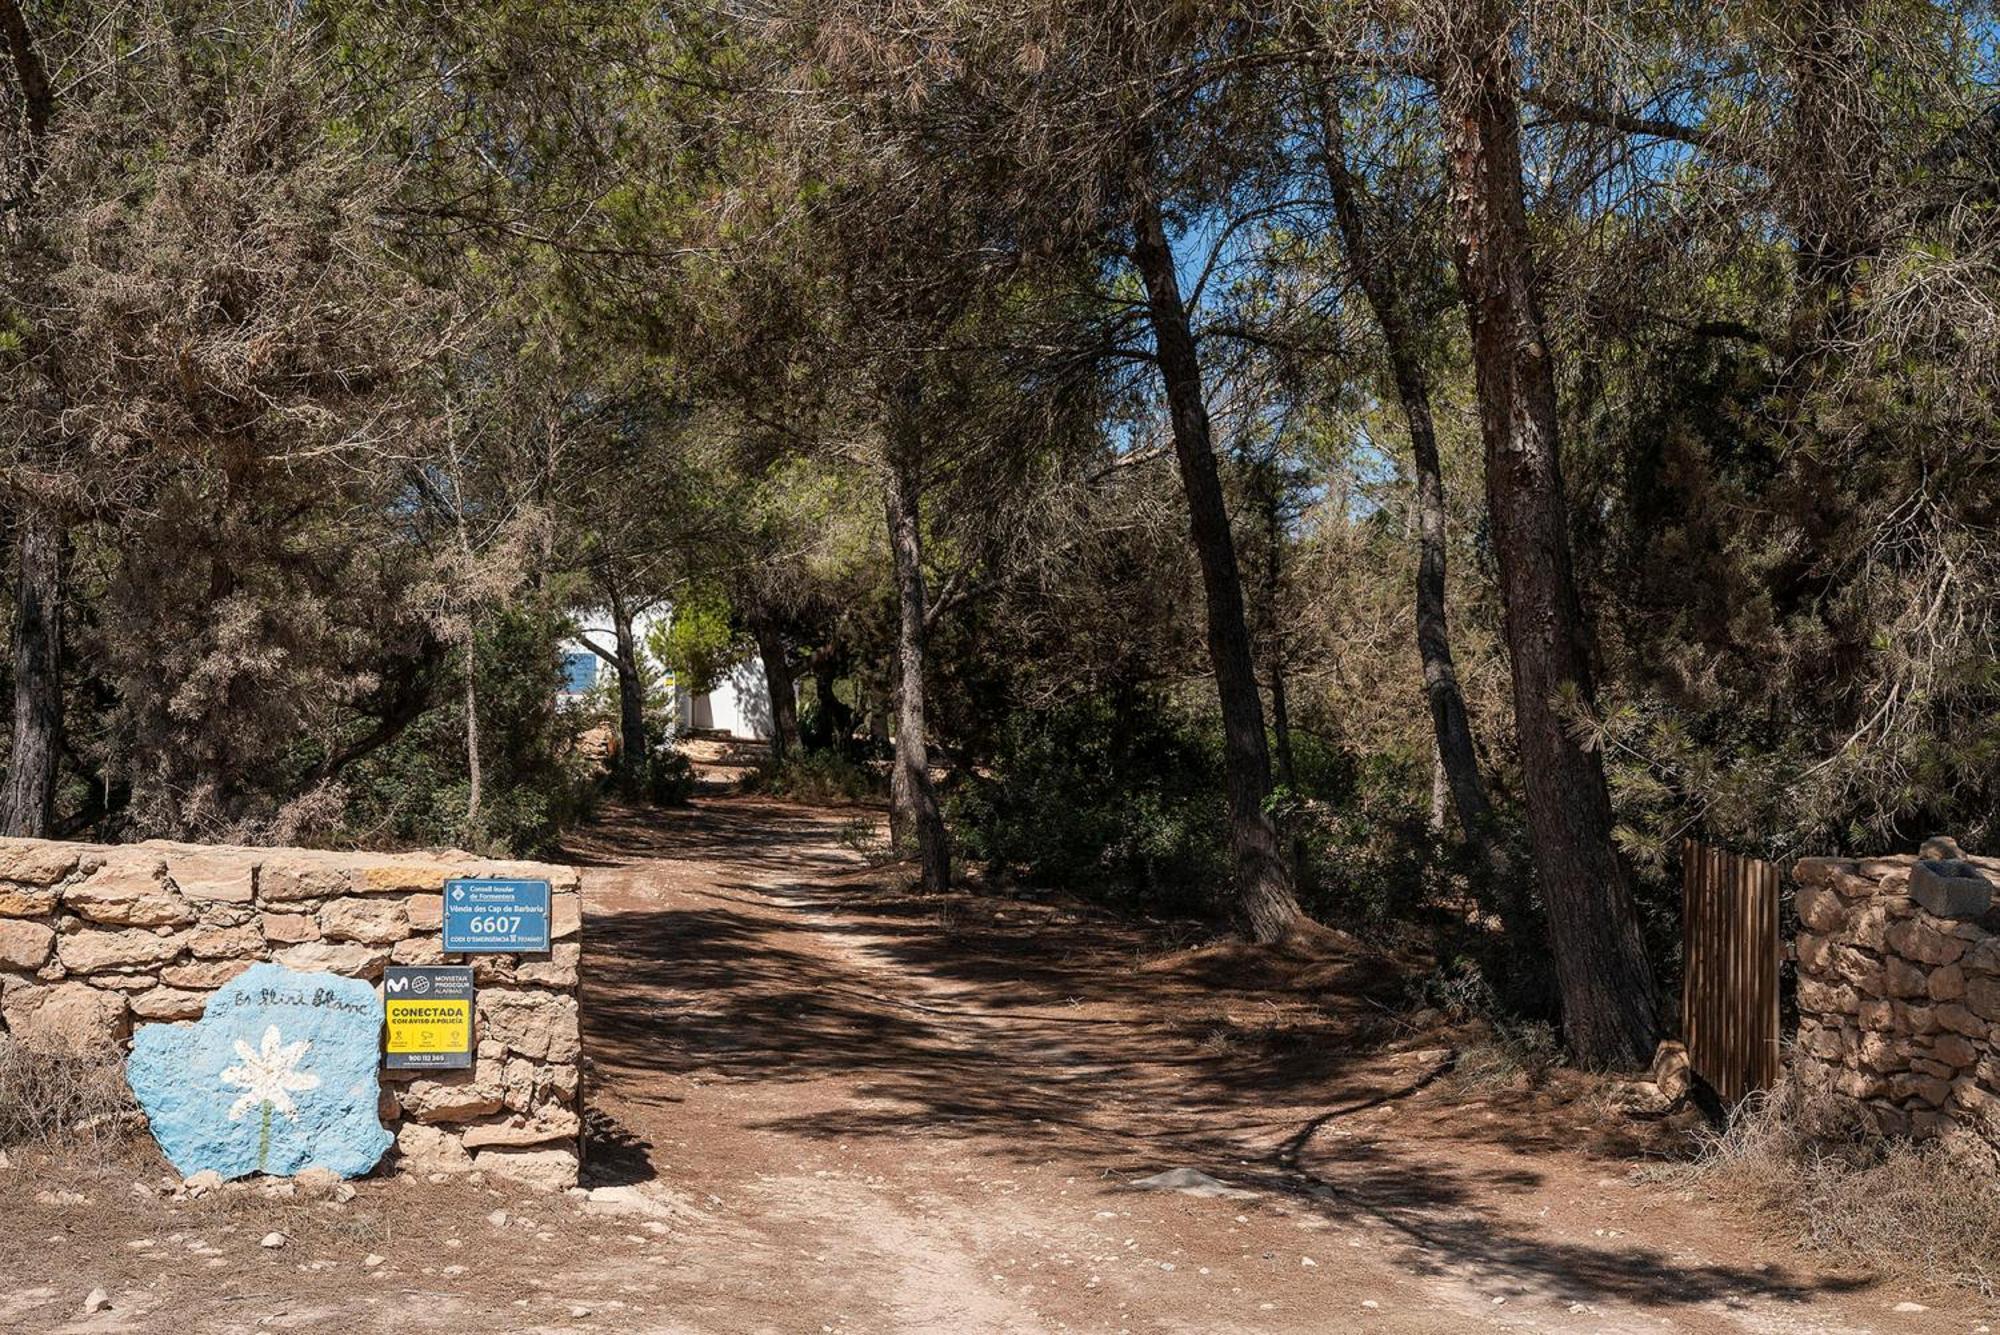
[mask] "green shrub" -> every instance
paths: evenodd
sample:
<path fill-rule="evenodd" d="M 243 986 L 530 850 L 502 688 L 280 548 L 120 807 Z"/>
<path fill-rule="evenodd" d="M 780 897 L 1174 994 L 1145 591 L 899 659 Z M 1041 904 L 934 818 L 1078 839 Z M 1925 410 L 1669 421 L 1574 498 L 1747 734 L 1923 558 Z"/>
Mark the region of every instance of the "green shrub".
<path fill-rule="evenodd" d="M 949 798 L 948 812 L 957 840 L 969 857 L 1013 868 L 1037 882 L 1092 896 L 1134 902 L 1172 912 L 1212 911 L 1222 902 L 1229 880 L 1229 857 L 1219 730 L 1206 720 L 1182 714 L 1162 698 L 1134 692 L 1081 699 L 1047 710 L 1015 712 L 1002 726 L 992 775 L 973 778 Z"/>
<path fill-rule="evenodd" d="M 654 744 L 649 756 L 647 775 L 647 796 L 653 804 L 663 806 L 685 806 L 696 791 L 697 779 L 691 760 L 674 746 L 670 738 L 662 738 Z"/>
<path fill-rule="evenodd" d="M 886 783 L 876 771 L 831 751 L 808 751 L 781 762 L 767 761 L 745 779 L 744 789 L 803 802 L 857 801 L 886 795 Z"/>

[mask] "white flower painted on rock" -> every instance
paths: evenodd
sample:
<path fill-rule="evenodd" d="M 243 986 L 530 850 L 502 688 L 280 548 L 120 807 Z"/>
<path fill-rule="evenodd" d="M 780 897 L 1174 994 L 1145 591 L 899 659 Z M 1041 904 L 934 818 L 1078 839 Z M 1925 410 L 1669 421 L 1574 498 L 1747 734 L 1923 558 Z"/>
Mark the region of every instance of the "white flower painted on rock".
<path fill-rule="evenodd" d="M 270 1025 L 263 1033 L 260 1050 L 253 1050 L 243 1039 L 235 1040 L 234 1047 L 243 1064 L 225 1068 L 220 1074 L 224 1083 L 244 1089 L 228 1111 L 229 1121 L 239 1120 L 247 1113 L 265 1106 L 296 1120 L 297 1108 L 290 1094 L 316 1089 L 321 1081 L 316 1074 L 299 1070 L 298 1065 L 311 1047 L 310 1039 L 284 1044 L 276 1025 Z"/>

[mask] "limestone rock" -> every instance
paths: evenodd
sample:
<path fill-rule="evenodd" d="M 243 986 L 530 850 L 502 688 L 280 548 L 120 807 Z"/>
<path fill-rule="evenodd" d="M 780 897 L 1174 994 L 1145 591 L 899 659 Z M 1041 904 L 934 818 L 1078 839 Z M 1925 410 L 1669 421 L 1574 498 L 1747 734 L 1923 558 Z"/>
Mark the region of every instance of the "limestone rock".
<path fill-rule="evenodd" d="M 1847 919 L 1847 907 L 1842 898 L 1830 889 L 1810 885 L 1799 889 L 1796 898 L 1797 911 L 1802 922 L 1813 931 L 1825 933 L 1835 932 L 1844 925 Z"/>
<path fill-rule="evenodd" d="M 289 968 L 307 972 L 327 972 L 352 978 L 379 979 L 389 959 L 388 948 L 351 943 L 313 942 L 289 947 L 275 953 L 275 961 Z"/>
<path fill-rule="evenodd" d="M 184 962 L 166 966 L 159 971 L 160 980 L 167 985 L 183 989 L 210 990 L 221 987 L 252 966 L 254 959 L 232 959 Z"/>
<path fill-rule="evenodd" d="M 1793 868 L 1793 878 L 1798 884 L 1817 886 L 1827 884 L 1836 871 L 1852 872 L 1855 865 L 1852 860 L 1836 857 L 1817 856 L 1800 859 Z"/>
<path fill-rule="evenodd" d="M 570 1150 L 494 1147 L 481 1150 L 472 1157 L 476 1169 L 538 1190 L 551 1191 L 563 1190 L 576 1185 L 579 1164 L 576 1154 Z"/>
<path fill-rule="evenodd" d="M 232 850 L 228 852 L 192 852 L 175 849 L 170 857 L 169 876 L 182 895 L 193 901 L 211 903 L 248 904 L 254 900 L 258 855 L 248 850 Z"/>
<path fill-rule="evenodd" d="M 110 925 L 151 927 L 184 924 L 194 920 L 193 907 L 167 880 L 165 860 L 156 853 L 114 855 L 84 880 L 67 888 L 61 896 L 63 907 L 91 921 Z"/>
<path fill-rule="evenodd" d="M 573 941 L 561 941 L 554 944 L 551 954 L 546 958 L 528 957 L 515 965 L 514 979 L 520 983 L 555 988 L 573 988 L 578 985 L 581 944 Z"/>
<path fill-rule="evenodd" d="M 469 1126 L 464 1130 L 462 1140 L 468 1150 L 500 1146 L 528 1146 L 563 1140 L 574 1140 L 580 1132 L 580 1124 L 575 1114 L 559 1107 L 544 1110 L 532 1119 L 514 1116 L 499 1122 L 481 1123 Z"/>
<path fill-rule="evenodd" d="M 54 912 L 59 894 L 53 889 L 40 887 L 0 884 L 0 918 L 41 917 Z"/>
<path fill-rule="evenodd" d="M 472 1171 L 473 1161 L 456 1136 L 435 1127 L 407 1121 L 397 1131 L 395 1141 L 398 1154 L 404 1167 L 419 1174 L 438 1173 L 464 1173 Z"/>
<path fill-rule="evenodd" d="M 146 928 L 131 928 L 126 930 L 86 929 L 61 934 L 58 939 L 57 954 L 65 968 L 75 973 L 90 973 L 111 969 L 143 968 L 167 963 L 181 954 L 185 943 L 185 934 L 160 935 Z"/>
<path fill-rule="evenodd" d="M 1934 1001 L 1957 1001 L 1965 995 L 1966 980 L 1964 971 L 1959 964 L 1940 966 L 1931 971 L 1927 980 L 1927 993 Z"/>
<path fill-rule="evenodd" d="M 256 892 L 260 903 L 287 903 L 338 897 L 349 893 L 355 887 L 355 878 L 350 869 L 336 859 L 305 853 L 292 852 L 270 856 L 259 869 Z"/>
<path fill-rule="evenodd" d="M 443 897 L 441 893 L 421 893 L 411 895 L 405 903 L 407 917 L 412 931 L 425 932 L 441 931 L 443 914 Z"/>
<path fill-rule="evenodd" d="M 1935 835 L 1924 840 L 1919 849 L 1918 856 L 1919 860 L 1962 860 L 1965 855 L 1953 837 L 1944 835 Z"/>
<path fill-rule="evenodd" d="M 1946 1030 L 1976 1039 L 1984 1039 L 1988 1029 L 1987 1023 L 1962 1004 L 1948 1003 L 1935 1007 L 1935 1015 L 1940 1025 Z"/>
<path fill-rule="evenodd" d="M 257 958 L 262 955 L 266 939 L 255 923 L 223 928 L 196 929 L 188 939 L 190 952 L 199 959 Z"/>
<path fill-rule="evenodd" d="M 128 1077 L 164 1154 L 184 1175 L 211 1168 L 230 1179 L 258 1172 L 285 1176 L 316 1165 L 346 1178 L 369 1171 L 392 1142 L 376 1117 L 382 1003 L 371 987 L 360 981 L 259 963 L 217 993 L 197 1024 L 156 1024 L 138 1031 L 127 1066 Z"/>
<path fill-rule="evenodd" d="M 1884 964 L 1884 987 L 1889 996 L 1900 998 L 1910 998 L 1927 996 L 1929 991 L 1929 972 L 1901 957 L 1892 957 Z"/>
<path fill-rule="evenodd" d="M 47 986 L 23 986 L 9 989 L 0 1003 L 0 1015 L 13 1039 L 27 1050 L 44 1052 L 95 1053 L 116 1050 L 131 1030 L 124 997 L 77 982 L 66 982 Z"/>
<path fill-rule="evenodd" d="M 557 893 L 552 895 L 550 935 L 552 941 L 575 935 L 581 930 L 582 912 L 581 896 L 577 893 Z"/>
<path fill-rule="evenodd" d="M 492 1115 L 502 1110 L 505 1098 L 503 1078 L 491 1062 L 482 1062 L 473 1069 L 438 1073 L 417 1078 L 399 1089 L 398 1099 L 405 1116 L 426 1123 L 464 1122 Z"/>
<path fill-rule="evenodd" d="M 153 988 L 132 997 L 129 1003 L 133 1014 L 140 1019 L 151 1021 L 169 1021 L 199 1018 L 210 995 L 206 992 L 182 990 L 165 986 Z"/>
<path fill-rule="evenodd" d="M 298 913 L 266 913 L 260 915 L 261 934 L 272 944 L 300 944 L 319 940 L 321 933 L 316 918 L 310 914 Z"/>
<path fill-rule="evenodd" d="M 1984 914 L 1992 905 L 1994 887 L 1976 866 L 1960 859 L 1918 861 L 1912 870 L 1909 881 L 1909 898 L 1940 917 L 1975 918 Z"/>
<path fill-rule="evenodd" d="M 2000 978 L 1982 975 L 1968 980 L 1964 1005 L 1974 1014 L 1986 1021 L 2000 1021 Z"/>
<path fill-rule="evenodd" d="M 46 840 L 19 838 L 0 838 L 0 880 L 28 886 L 50 886 L 67 878 L 82 866 L 87 849 L 77 844 Z M 90 864 L 95 865 L 97 858 L 93 856 Z"/>
<path fill-rule="evenodd" d="M 361 871 L 357 888 L 367 894 L 390 893 L 433 892 L 438 894 L 441 907 L 441 889 L 446 881 L 462 874 L 459 868 L 441 863 L 420 861 L 398 861 L 371 865 Z"/>
<path fill-rule="evenodd" d="M 485 989 L 477 995 L 477 1008 L 486 1036 L 503 1043 L 515 1053 L 556 1063 L 572 1063 L 579 1054 L 578 1013 L 575 997 L 563 994 L 513 989 Z"/>
<path fill-rule="evenodd" d="M 1962 1035 L 1952 1033 L 1939 1036 L 1933 1043 L 1932 1050 L 1938 1060 L 1954 1068 L 1962 1069 L 1972 1065 L 1979 1057 L 1979 1048 Z"/>
<path fill-rule="evenodd" d="M 1886 939 L 1889 948 L 1909 959 L 1932 965 L 1945 965 L 1957 961 L 1965 952 L 1965 943 L 1928 922 L 1917 918 L 1895 923 L 1886 929 Z"/>
<path fill-rule="evenodd" d="M 395 943 L 391 950 L 391 961 L 398 965 L 414 966 L 437 965 L 444 963 L 444 954 L 441 941 L 435 936 L 413 936 Z"/>
<path fill-rule="evenodd" d="M 55 932 L 39 923 L 27 920 L 0 918 L 0 967 L 27 970 L 39 969 L 48 961 L 54 948 Z"/>
<path fill-rule="evenodd" d="M 388 945 L 405 938 L 411 933 L 405 906 L 399 901 L 351 897 L 332 901 L 321 908 L 318 915 L 319 931 L 325 940 L 355 942 L 372 945 Z"/>

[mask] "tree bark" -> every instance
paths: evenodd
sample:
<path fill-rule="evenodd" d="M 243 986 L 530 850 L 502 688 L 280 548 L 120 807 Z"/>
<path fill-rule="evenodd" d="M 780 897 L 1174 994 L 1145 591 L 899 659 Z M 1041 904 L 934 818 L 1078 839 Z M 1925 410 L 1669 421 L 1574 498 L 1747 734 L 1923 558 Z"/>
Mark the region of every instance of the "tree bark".
<path fill-rule="evenodd" d="M 1473 737 L 1451 650 L 1447 610 L 1445 496 L 1431 405 L 1429 377 L 1402 294 L 1403 280 L 1377 244 L 1378 226 L 1368 217 L 1363 186 L 1348 168 L 1338 103 L 1328 105 L 1322 117 L 1323 157 L 1336 219 L 1351 270 L 1378 323 L 1411 443 L 1418 515 L 1419 558 L 1415 589 L 1416 633 L 1428 709 L 1433 725 L 1436 755 L 1463 835 L 1495 874 L 1505 876 L 1510 870 L 1493 832 L 1490 804 L 1480 775 Z"/>
<path fill-rule="evenodd" d="M 768 619 L 760 617 L 753 621 L 752 629 L 758 645 L 770 700 L 773 729 L 770 754 L 775 762 L 783 764 L 801 749 L 794 680 L 784 638 L 776 625 Z"/>
<path fill-rule="evenodd" d="M 943 892 L 950 885 L 950 855 L 944 823 L 928 767 L 924 673 L 926 657 L 926 590 L 921 564 L 920 479 L 914 435 L 917 431 L 915 394 L 906 394 L 899 408 L 885 480 L 885 508 L 898 597 L 895 757 L 892 769 L 892 839 L 898 848 L 916 847 L 925 892 Z"/>
<path fill-rule="evenodd" d="M 649 750 L 645 719 L 645 685 L 640 667 L 632 614 L 629 604 L 614 590 L 610 595 L 616 654 L 613 665 L 618 678 L 620 721 L 620 749 L 618 769 L 620 787 L 627 798 L 637 798 L 642 791 Z"/>
<path fill-rule="evenodd" d="M 56 777 L 63 730 L 62 641 L 65 536 L 59 516 L 49 508 L 30 501 L 21 506 L 16 535 L 16 602 L 12 636 L 13 694 L 13 728 L 4 794 L 0 794 L 0 827 L 10 836 L 47 837 L 53 824 Z"/>
<path fill-rule="evenodd" d="M 1595 707 L 1582 615 L 1572 570 L 1561 476 L 1555 379 L 1536 297 L 1523 191 L 1517 82 L 1508 46 L 1510 24 L 1499 0 L 1481 0 L 1454 12 L 1438 86 L 1455 257 L 1468 306 L 1486 466 L 1486 487 L 1513 671 L 1517 729 L 1530 828 L 1569 1044 L 1582 1062 L 1595 1067 L 1636 1067 L 1650 1059 L 1659 1035 L 1657 994 L 1624 868 L 1611 841 L 1612 812 L 1600 758 L 1571 737 L 1558 699 L 1564 695 L 1585 711 Z"/>
<path fill-rule="evenodd" d="M 1252 939 L 1265 943 L 1285 937 L 1303 919 L 1267 804 L 1272 789 L 1269 753 L 1233 538 L 1215 456 L 1196 349 L 1158 202 L 1150 193 L 1142 193 L 1135 215 L 1134 261 L 1146 290 L 1158 361 L 1169 407 L 1177 466 L 1188 504 L 1191 531 L 1203 576 L 1208 646 L 1224 724 L 1226 781 L 1237 897 Z"/>

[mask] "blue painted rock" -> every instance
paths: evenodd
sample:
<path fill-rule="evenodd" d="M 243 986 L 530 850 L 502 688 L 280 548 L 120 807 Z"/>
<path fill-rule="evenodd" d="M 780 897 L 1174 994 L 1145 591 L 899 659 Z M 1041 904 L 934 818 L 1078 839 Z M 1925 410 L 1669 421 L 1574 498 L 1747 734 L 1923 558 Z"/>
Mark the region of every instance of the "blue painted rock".
<path fill-rule="evenodd" d="M 136 1034 L 127 1065 L 128 1080 L 164 1154 L 184 1176 L 210 1169 L 229 1179 L 259 1173 L 290 1175 L 315 1167 L 346 1177 L 362 1175 L 376 1164 L 394 1140 L 378 1119 L 378 1069 L 383 1006 L 371 985 L 359 980 L 260 962 L 217 991 L 198 1022 L 147 1026 Z"/>

